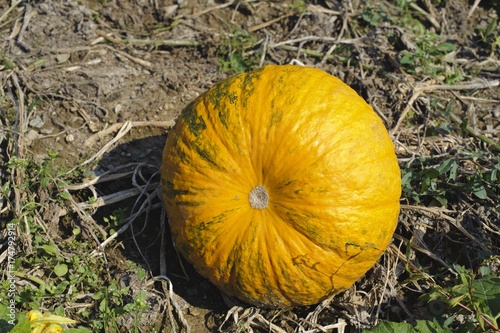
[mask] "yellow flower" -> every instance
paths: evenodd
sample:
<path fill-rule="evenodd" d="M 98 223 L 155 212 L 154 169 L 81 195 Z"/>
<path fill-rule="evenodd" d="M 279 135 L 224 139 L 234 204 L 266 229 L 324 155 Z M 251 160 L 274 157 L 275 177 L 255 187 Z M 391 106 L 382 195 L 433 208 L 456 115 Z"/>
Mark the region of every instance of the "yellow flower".
<path fill-rule="evenodd" d="M 66 317 L 54 315 L 50 313 L 45 313 L 43 314 L 39 311 L 33 310 L 29 312 L 28 311 L 27 315 L 30 321 L 31 333 L 57 333 L 62 332 L 63 328 L 59 325 L 66 324 L 74 324 L 77 322 Z"/>

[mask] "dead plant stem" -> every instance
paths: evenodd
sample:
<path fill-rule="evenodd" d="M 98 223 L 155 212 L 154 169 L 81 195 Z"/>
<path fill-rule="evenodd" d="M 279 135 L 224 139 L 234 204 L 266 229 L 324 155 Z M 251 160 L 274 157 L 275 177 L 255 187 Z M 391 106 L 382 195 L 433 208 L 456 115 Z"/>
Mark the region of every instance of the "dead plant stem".
<path fill-rule="evenodd" d="M 426 83 L 418 84 L 415 88 L 411 97 L 407 105 L 401 114 L 396 124 L 390 131 L 392 137 L 396 133 L 402 123 L 412 108 L 414 103 L 420 95 L 424 93 L 429 91 L 440 90 L 472 90 L 489 88 L 498 87 L 500 83 L 500 80 L 495 80 L 491 81 L 468 82 L 464 83 L 455 85 L 446 85 L 448 84 L 438 85 L 428 84 Z"/>
<path fill-rule="evenodd" d="M 7 16 L 24 0 L 15 0 L 17 1 L 13 1 L 11 5 L 0 17 L 0 23 L 7 18 Z"/>

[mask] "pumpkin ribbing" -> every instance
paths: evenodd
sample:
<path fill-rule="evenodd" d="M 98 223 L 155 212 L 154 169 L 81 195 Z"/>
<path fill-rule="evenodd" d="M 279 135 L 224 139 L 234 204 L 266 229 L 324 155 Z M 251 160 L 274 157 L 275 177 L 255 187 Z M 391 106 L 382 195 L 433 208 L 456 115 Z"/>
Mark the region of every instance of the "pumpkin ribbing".
<path fill-rule="evenodd" d="M 364 100 L 340 80 L 318 69 L 286 65 L 282 66 L 267 66 L 255 72 L 239 74 L 217 84 L 187 106 L 169 135 L 164 152 L 162 168 L 162 184 L 169 221 L 176 247 L 200 272 L 226 293 L 256 305 L 281 306 L 313 304 L 350 286 L 373 265 L 388 245 L 396 226 L 401 188 L 399 169 L 391 141 L 381 120 Z"/>

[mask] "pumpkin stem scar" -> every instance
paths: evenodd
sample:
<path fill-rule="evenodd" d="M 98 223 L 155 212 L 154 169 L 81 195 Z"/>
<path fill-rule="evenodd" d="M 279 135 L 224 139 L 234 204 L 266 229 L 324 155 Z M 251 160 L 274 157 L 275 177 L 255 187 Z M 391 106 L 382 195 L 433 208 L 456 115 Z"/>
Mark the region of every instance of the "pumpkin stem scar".
<path fill-rule="evenodd" d="M 267 191 L 265 187 L 261 185 L 259 185 L 252 189 L 252 190 L 249 194 L 249 200 L 251 207 L 257 209 L 261 209 L 261 210 L 267 207 L 268 205 L 269 200 L 269 196 Z"/>

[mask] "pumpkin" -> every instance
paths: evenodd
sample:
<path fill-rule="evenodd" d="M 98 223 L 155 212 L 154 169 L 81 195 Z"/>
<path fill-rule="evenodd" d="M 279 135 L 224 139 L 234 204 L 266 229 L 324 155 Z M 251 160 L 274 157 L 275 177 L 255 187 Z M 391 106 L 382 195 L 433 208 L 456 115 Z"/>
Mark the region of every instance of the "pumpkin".
<path fill-rule="evenodd" d="M 383 123 L 370 106 L 353 90 L 339 79 L 318 69 L 289 65 L 271 65 L 252 72 L 238 74 L 217 84 L 186 106 L 168 135 L 161 168 L 161 185 L 172 235 L 176 248 L 198 271 L 222 291 L 254 305 L 273 307 L 297 306 L 314 304 L 349 287 L 375 263 L 389 244 L 397 223 L 401 190 L 401 177 L 392 142 Z"/>

